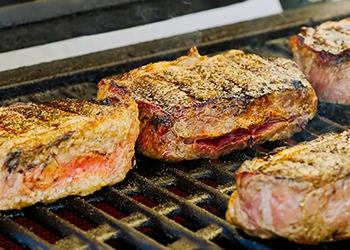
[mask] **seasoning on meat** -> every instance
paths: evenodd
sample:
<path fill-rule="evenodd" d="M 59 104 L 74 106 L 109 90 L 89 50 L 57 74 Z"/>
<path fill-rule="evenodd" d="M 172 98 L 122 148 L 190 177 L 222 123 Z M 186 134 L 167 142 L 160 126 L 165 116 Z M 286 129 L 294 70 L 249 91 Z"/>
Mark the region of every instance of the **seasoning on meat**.
<path fill-rule="evenodd" d="M 349 177 L 350 171 L 350 129 L 340 134 L 323 136 L 313 141 L 307 142 L 282 150 L 274 155 L 245 161 L 235 174 L 236 178 L 236 188 L 229 201 L 226 217 L 230 222 L 241 228 L 250 235 L 264 238 L 283 237 L 301 244 L 314 244 L 350 238 L 350 181 Z"/>
<path fill-rule="evenodd" d="M 308 27 L 302 27 L 299 34 L 292 37 L 290 44 L 294 59 L 303 71 L 314 88 L 320 101 L 341 104 L 350 104 L 350 17 L 337 22 L 329 21 L 314 28 Z"/>
<path fill-rule="evenodd" d="M 190 160 L 200 158 L 217 158 L 222 155 L 254 144 L 286 138 L 305 127 L 306 123 L 314 116 L 317 106 L 317 98 L 313 89 L 295 63 L 290 60 L 279 58 L 265 58 L 235 50 L 209 57 L 200 55 L 196 48 L 192 48 L 187 55 L 172 61 L 163 61 L 143 66 L 112 79 L 103 79 L 98 86 L 98 98 L 123 95 L 127 91 L 137 101 L 139 109 L 141 126 L 140 135 L 137 141 L 137 149 L 143 154 L 152 158 L 168 161 Z"/>
<path fill-rule="evenodd" d="M 83 101 L 68 99 L 41 104 L 29 103 L 18 103 L 8 107 L 0 107 L 0 191 L 0 210 L 17 209 L 39 202 L 51 202 L 69 195 L 87 195 L 107 185 L 112 185 L 123 180 L 126 174 L 134 166 L 134 147 L 139 131 L 138 111 L 137 104 L 133 100 L 125 98 L 119 101 L 110 99 L 102 101 L 104 105 Z"/>

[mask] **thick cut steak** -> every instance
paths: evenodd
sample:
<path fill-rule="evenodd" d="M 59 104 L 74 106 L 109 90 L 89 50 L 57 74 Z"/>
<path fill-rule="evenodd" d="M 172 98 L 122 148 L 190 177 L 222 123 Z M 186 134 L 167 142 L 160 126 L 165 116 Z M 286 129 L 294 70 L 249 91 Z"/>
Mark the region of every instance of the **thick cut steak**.
<path fill-rule="evenodd" d="M 237 183 L 236 189 L 231 196 L 226 216 L 229 221 L 241 228 L 250 235 L 263 238 L 284 237 L 297 243 L 310 244 L 346 239 L 350 237 L 350 129 L 340 134 L 323 136 L 313 141 L 304 143 L 282 150 L 274 155 L 245 161 L 235 174 Z"/>
<path fill-rule="evenodd" d="M 102 79 L 98 86 L 98 98 L 123 95 L 126 91 L 137 101 L 139 109 L 139 117 L 141 124 L 140 135 L 137 141 L 137 149 L 143 154 L 152 158 L 168 161 L 190 160 L 200 158 L 216 158 L 231 151 L 244 148 L 250 145 L 285 138 L 302 129 L 315 114 L 317 105 L 317 98 L 315 92 L 298 67 L 293 61 L 281 58 L 266 58 L 236 50 L 213 56 L 201 56 L 196 48 L 192 48 L 187 55 L 172 61 L 163 61 L 143 66 L 112 79 Z"/>
<path fill-rule="evenodd" d="M 308 27 L 302 27 L 299 34 L 292 37 L 290 44 L 294 59 L 305 74 L 317 93 L 319 100 L 323 102 L 327 102 L 350 105 L 350 17 L 337 22 L 328 21 L 314 28 Z"/>
<path fill-rule="evenodd" d="M 131 99 L 124 98 L 123 100 L 104 100 L 103 105 L 89 102 L 68 99 L 40 104 L 30 103 L 18 103 L 8 107 L 0 107 L 0 210 L 17 209 L 39 202 L 50 202 L 69 195 L 87 195 L 107 185 L 112 185 L 123 180 L 126 174 L 134 166 L 134 148 L 139 130 L 138 111 L 137 104 Z"/>

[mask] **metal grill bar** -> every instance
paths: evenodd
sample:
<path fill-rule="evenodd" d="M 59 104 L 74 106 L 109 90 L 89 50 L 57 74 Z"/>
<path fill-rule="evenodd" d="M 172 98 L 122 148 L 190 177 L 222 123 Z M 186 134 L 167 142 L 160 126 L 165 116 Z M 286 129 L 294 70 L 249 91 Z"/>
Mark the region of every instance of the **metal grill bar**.
<path fill-rule="evenodd" d="M 27 210 L 30 217 L 44 225 L 48 228 L 55 231 L 64 237 L 69 236 L 76 236 L 81 242 L 81 247 L 87 244 L 89 248 L 94 249 L 113 249 L 105 244 L 98 241 L 93 238 L 88 236 L 85 232 L 64 220 L 51 212 L 47 209 L 40 206 L 36 206 Z"/>
<path fill-rule="evenodd" d="M 79 212 L 91 220 L 97 223 L 106 223 L 117 230 L 118 230 L 117 236 L 122 238 L 129 243 L 138 247 L 142 249 L 164 249 L 166 248 L 154 240 L 148 237 L 131 227 L 127 224 L 108 215 L 101 211 L 82 199 L 77 197 L 69 200 L 69 206 L 73 209 Z M 146 223 L 144 221 L 142 224 Z"/>
<path fill-rule="evenodd" d="M 210 225 L 197 231 L 196 234 L 197 235 L 201 238 L 208 240 L 210 240 L 213 238 L 214 238 L 222 232 L 222 229 L 219 227 L 215 225 Z M 180 239 L 168 246 L 173 249 L 182 249 L 187 246 L 188 246 L 188 242 L 183 238 Z M 221 249 L 220 247 L 216 247 L 215 249 Z M 196 247 L 196 245 L 193 246 Z"/>
<path fill-rule="evenodd" d="M 136 182 L 141 184 L 143 188 L 145 193 L 151 193 L 152 197 L 161 195 L 172 201 L 180 206 L 182 214 L 183 214 L 194 221 L 200 225 L 205 226 L 209 226 L 207 225 L 214 224 L 220 226 L 223 230 L 223 235 L 228 239 L 234 243 L 238 241 L 244 244 L 245 240 L 240 237 L 236 230 L 234 226 L 223 220 L 218 218 L 212 214 L 203 209 L 202 209 L 191 203 L 189 203 L 187 199 L 178 196 L 174 194 L 159 187 L 152 185 L 153 182 L 138 175 L 134 173 L 131 173 L 136 180 Z M 209 199 L 211 197 L 205 196 Z M 202 202 L 204 200 L 199 200 Z"/>
<path fill-rule="evenodd" d="M 220 167 L 216 167 L 215 164 L 205 163 L 201 162 L 201 164 L 199 164 L 200 171 L 195 171 L 191 173 L 190 173 L 193 178 L 199 180 L 206 178 L 207 178 L 213 181 L 219 185 L 214 189 L 221 191 L 219 192 L 229 195 L 232 193 L 235 188 L 235 180 L 234 176 L 231 171 L 225 170 L 225 164 L 220 164 Z M 225 184 L 220 184 L 223 183 Z"/>
<path fill-rule="evenodd" d="M 313 131 L 315 135 L 316 134 L 319 135 L 324 134 L 330 132 L 340 133 L 350 127 L 348 126 L 344 126 L 329 119 L 323 116 L 316 114 L 312 121 L 309 123 L 306 129 L 308 131 Z"/>
<path fill-rule="evenodd" d="M 180 226 L 176 223 L 166 217 L 161 215 L 157 213 L 152 209 L 145 206 L 126 196 L 119 192 L 115 189 L 111 188 L 107 194 L 106 198 L 116 206 L 120 206 L 121 202 L 123 206 L 127 206 L 131 210 L 135 212 L 138 211 L 146 215 L 150 219 L 151 225 L 155 225 L 154 226 L 167 234 L 177 238 L 184 237 L 188 240 L 194 242 L 199 248 L 208 249 L 216 249 L 219 247 L 208 241 L 203 239 L 197 236 L 192 232 L 187 229 Z"/>
<path fill-rule="evenodd" d="M 0 218 L 0 232 L 3 233 L 16 241 L 23 246 L 26 247 L 34 249 L 35 248 L 46 249 L 48 250 L 52 248 L 52 245 L 42 239 L 28 230 L 22 227 L 10 219 L 6 217 L 1 215 Z"/>
<path fill-rule="evenodd" d="M 180 186 L 188 189 L 195 193 L 205 193 L 209 194 L 211 199 L 210 202 L 216 207 L 223 211 L 226 210 L 229 197 L 229 196 L 220 192 L 216 189 L 204 184 L 192 177 L 179 170 L 175 169 L 168 169 L 169 173 L 166 174 L 170 174 L 175 177 L 178 184 Z"/>

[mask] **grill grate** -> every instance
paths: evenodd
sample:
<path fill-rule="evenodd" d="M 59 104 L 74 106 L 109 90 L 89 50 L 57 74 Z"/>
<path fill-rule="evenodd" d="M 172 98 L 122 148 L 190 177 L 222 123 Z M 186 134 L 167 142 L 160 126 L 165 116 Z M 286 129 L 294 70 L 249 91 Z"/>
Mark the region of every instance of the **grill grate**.
<path fill-rule="evenodd" d="M 325 103 L 320 103 L 318 113 L 305 130 L 284 141 L 270 142 L 226 155 L 217 160 L 200 160 L 169 164 L 156 161 L 137 154 L 137 166 L 129 173 L 124 181 L 112 187 L 107 187 L 91 195 L 84 197 L 69 197 L 47 205 L 38 204 L 19 211 L 5 211 L 0 213 L 0 248 L 9 249 L 134 249 L 292 249 L 313 249 L 317 250 L 346 249 L 350 248 L 350 241 L 345 241 L 315 246 L 302 246 L 282 239 L 270 240 L 262 240 L 249 237 L 224 220 L 229 195 L 235 190 L 235 180 L 233 174 L 244 160 L 269 153 L 279 148 L 293 145 L 316 138 L 324 133 L 333 132 L 337 133 L 350 128 L 350 107 Z M 90 69 L 74 70 L 75 58 L 67 63 L 68 74 L 56 72 L 60 67 L 55 63 L 43 67 L 34 68 L 33 73 L 49 67 L 53 70 L 46 75 L 36 78 L 35 73 L 27 75 L 25 69 L 14 72 L 0 74 L 5 81 L 1 84 L 0 104 L 5 105 L 19 101 L 43 101 L 67 97 L 86 99 L 94 98 L 96 91 L 96 82 L 103 77 L 113 75 L 148 62 L 174 58 L 183 53 L 184 48 L 180 46 L 175 49 L 160 53 L 156 47 L 157 41 L 152 44 L 136 45 L 128 49 L 129 54 L 141 54 L 131 60 L 115 62 L 104 66 L 94 66 Z M 220 33 L 230 34 L 229 30 L 245 29 L 261 25 L 261 20 L 248 22 L 237 28 L 228 27 L 205 33 L 200 50 L 204 53 L 216 53 L 232 48 L 237 48 L 267 56 L 276 56 L 291 57 L 288 45 L 289 38 L 300 26 L 300 22 L 285 24 L 257 32 L 244 35 L 220 37 Z M 324 13 L 321 7 L 317 10 L 305 12 L 307 16 L 311 13 Z M 287 17 L 302 16 L 292 11 Z M 175 42 L 167 39 L 159 41 L 165 44 Z M 108 57 L 113 51 L 96 58 L 103 60 L 104 55 Z M 211 41 L 207 40 L 211 33 L 215 39 Z M 148 56 L 146 48 L 151 49 L 152 53 Z M 338 2 L 328 6 L 341 6 Z M 333 8 L 323 8 L 330 12 Z M 341 18 L 344 13 L 336 17 Z"/>

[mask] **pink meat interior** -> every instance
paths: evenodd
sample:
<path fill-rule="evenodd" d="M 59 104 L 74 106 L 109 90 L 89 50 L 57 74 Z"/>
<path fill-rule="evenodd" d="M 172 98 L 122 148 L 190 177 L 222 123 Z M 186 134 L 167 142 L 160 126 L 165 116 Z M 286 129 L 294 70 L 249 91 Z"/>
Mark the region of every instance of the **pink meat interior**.
<path fill-rule="evenodd" d="M 197 143 L 200 147 L 202 149 L 209 148 L 207 147 L 214 148 L 222 148 L 226 145 L 229 144 L 233 144 L 237 142 L 242 142 L 247 140 L 251 137 L 255 137 L 258 135 L 263 133 L 268 130 L 272 127 L 277 123 L 282 122 L 279 120 L 270 120 L 270 121 L 266 123 L 259 127 L 251 128 L 253 129 L 240 130 L 225 134 L 225 135 L 218 137 L 213 138 L 209 138 L 197 140 Z M 247 145 L 251 144 L 248 140 L 247 143 L 246 141 Z"/>

